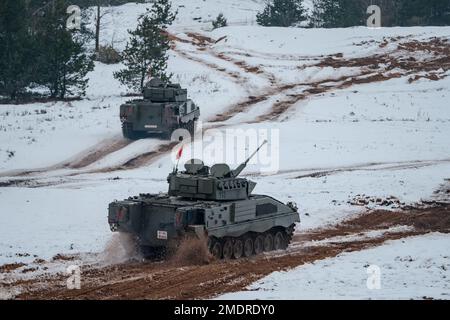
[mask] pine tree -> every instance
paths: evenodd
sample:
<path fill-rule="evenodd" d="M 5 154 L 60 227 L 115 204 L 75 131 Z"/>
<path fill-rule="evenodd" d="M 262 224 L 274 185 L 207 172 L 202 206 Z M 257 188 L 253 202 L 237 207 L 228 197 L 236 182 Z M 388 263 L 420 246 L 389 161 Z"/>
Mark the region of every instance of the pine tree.
<path fill-rule="evenodd" d="M 399 0 L 400 4 L 399 13 L 399 24 L 403 26 L 424 25 L 436 25 L 440 26 L 445 25 L 450 25 L 450 0 L 431 0 L 427 1 L 411 0 Z"/>
<path fill-rule="evenodd" d="M 303 0 L 270 0 L 267 4 L 263 11 L 257 14 L 257 23 L 263 26 L 273 26 L 288 27 L 300 22 L 306 20 L 306 10 L 302 7 Z"/>
<path fill-rule="evenodd" d="M 0 95 L 4 95 L 13 100 L 23 93 L 30 82 L 33 71 L 34 62 L 32 58 L 34 42 L 29 30 L 29 19 L 27 19 L 27 8 L 25 0 L 0 0 Z"/>
<path fill-rule="evenodd" d="M 66 30 L 66 23 L 67 18 L 66 10 L 69 4 L 66 0 L 53 0 L 52 4 L 45 8 L 37 22 L 36 35 L 39 45 L 37 49 L 37 57 L 38 72 L 35 82 L 48 88 L 52 98 L 58 98 L 62 99 L 69 95 L 77 95 L 84 96 L 88 81 L 86 77 L 88 72 L 93 70 L 94 66 L 92 56 L 88 55 L 86 45 L 90 37 L 89 33 L 77 30 Z"/>
<path fill-rule="evenodd" d="M 368 5 L 366 0 L 314 0 L 313 3 L 314 6 L 311 18 L 312 25 L 315 27 L 334 28 L 356 26 L 361 25 L 365 25 L 367 17 L 366 12 Z"/>
<path fill-rule="evenodd" d="M 166 73 L 168 57 L 167 52 L 170 48 L 170 41 L 166 29 L 174 21 L 176 14 L 171 11 L 171 4 L 169 0 L 156 0 L 151 10 L 139 18 L 138 25 L 135 31 L 128 31 L 131 37 L 122 55 L 125 66 L 126 68 L 114 73 L 114 77 L 127 86 L 132 89 L 142 91 L 145 80 L 149 77 L 157 77 L 161 79 L 165 82 L 169 81 L 172 75 Z"/>
<path fill-rule="evenodd" d="M 448 0 L 431 0 L 428 2 L 430 6 L 428 26 L 429 25 L 447 26 L 450 25 L 450 1 Z"/>
<path fill-rule="evenodd" d="M 212 23 L 213 27 L 213 29 L 215 29 L 227 26 L 227 20 L 221 12 L 217 17 Z"/>
<path fill-rule="evenodd" d="M 313 27 L 318 27 L 329 28 L 334 27 L 338 25 L 339 7 L 339 3 L 334 0 L 313 0 L 313 10 L 310 19 L 311 23 Z"/>

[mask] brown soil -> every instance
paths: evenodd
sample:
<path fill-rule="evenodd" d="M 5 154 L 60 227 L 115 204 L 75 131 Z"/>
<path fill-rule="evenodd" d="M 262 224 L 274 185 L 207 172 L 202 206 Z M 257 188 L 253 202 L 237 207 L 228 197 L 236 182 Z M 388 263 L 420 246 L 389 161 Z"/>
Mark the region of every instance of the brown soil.
<path fill-rule="evenodd" d="M 410 83 L 416 81 L 421 78 L 427 78 L 431 80 L 438 80 L 444 78 L 447 71 L 450 70 L 450 44 L 447 39 L 433 38 L 431 40 L 420 42 L 416 40 L 398 44 L 396 51 L 391 53 L 379 54 L 372 56 L 360 58 L 344 58 L 342 54 L 337 54 L 326 57 L 318 63 L 301 67 L 300 69 L 313 66 L 324 68 L 325 67 L 331 67 L 337 69 L 345 67 L 358 67 L 362 69 L 361 74 L 357 76 L 349 77 L 342 82 L 338 80 L 328 80 L 310 83 L 311 89 L 307 89 L 303 93 L 292 97 L 273 105 L 272 109 L 266 114 L 260 116 L 254 121 L 256 122 L 276 120 L 293 106 L 300 101 L 318 94 L 322 94 L 326 92 L 343 89 L 359 84 L 382 82 L 388 80 L 405 76 L 412 76 L 409 80 Z M 411 55 L 417 55 L 418 52 L 424 52 L 424 54 L 430 54 L 434 57 L 423 61 L 418 61 Z M 421 72 L 428 72 L 428 75 L 413 75 Z M 336 84 L 324 86 L 325 83 Z M 399 41 L 395 39 L 391 41 Z"/>
<path fill-rule="evenodd" d="M 52 261 L 71 261 L 75 260 L 76 257 L 75 256 L 71 256 L 59 254 L 55 255 L 52 259 Z"/>
<path fill-rule="evenodd" d="M 386 241 L 434 232 L 450 233 L 450 208 L 449 204 L 430 208 L 396 212 L 374 211 L 360 215 L 334 226 L 297 234 L 294 239 L 295 246 L 282 255 L 275 253 L 246 259 L 227 261 L 217 261 L 202 265 L 177 267 L 170 263 L 159 262 L 144 263 L 132 262 L 104 268 L 83 269 L 82 290 L 66 290 L 64 276 L 53 276 L 23 285 L 24 291 L 16 298 L 23 299 L 188 299 L 209 298 L 228 292 L 242 290 L 251 283 L 275 271 L 284 270 L 315 261 L 333 257 L 346 252 L 358 251 L 381 245 Z M 378 238 L 362 238 L 354 241 L 334 242 L 322 245 L 306 246 L 307 241 L 322 240 L 339 236 L 360 235 L 364 232 L 372 230 L 384 230 L 397 225 L 404 225 L 414 227 L 412 231 L 385 233 Z"/>
<path fill-rule="evenodd" d="M 333 91 L 344 89 L 360 84 L 380 82 L 399 77 L 409 77 L 409 81 L 413 82 L 423 78 L 434 80 L 442 79 L 450 68 L 450 44 L 447 39 L 433 38 L 427 41 L 406 40 L 402 38 L 386 38 L 380 45 L 386 42 L 396 43 L 397 49 L 391 52 L 360 58 L 346 58 L 340 53 L 335 54 L 324 57 L 306 57 L 311 61 L 319 61 L 312 64 L 300 67 L 299 70 L 310 66 L 339 68 L 350 67 L 358 67 L 362 69 L 359 75 L 337 79 L 328 79 L 283 85 L 276 85 L 277 81 L 273 75 L 265 72 L 259 67 L 249 66 L 243 61 L 236 60 L 222 53 L 216 53 L 208 48 L 216 40 L 194 33 L 188 33 L 188 40 L 169 35 L 174 42 L 173 48 L 176 52 L 190 60 L 198 62 L 209 68 L 226 75 L 241 85 L 246 85 L 247 78 L 238 72 L 232 72 L 176 48 L 176 42 L 190 43 L 198 49 L 206 50 L 212 55 L 232 63 L 239 67 L 246 73 L 260 74 L 266 77 L 271 81 L 272 85 L 260 94 L 249 96 L 246 100 L 231 106 L 227 111 L 212 118 L 210 122 L 224 122 L 239 113 L 247 110 L 277 94 L 285 94 L 285 97 L 274 103 L 269 111 L 257 117 L 252 123 L 277 120 L 299 102 L 320 95 Z M 11 176 L 23 176 L 33 173 L 66 168 L 81 169 L 91 164 L 105 156 L 122 148 L 131 142 L 124 140 L 101 144 L 73 161 L 52 167 L 30 171 L 22 171 Z M 86 173 L 107 172 L 118 170 L 136 168 L 147 164 L 171 150 L 173 144 L 163 144 L 158 150 L 142 154 L 120 165 L 98 170 L 94 170 Z M 35 186 L 35 184 L 27 181 L 12 181 L 2 182 L 2 186 L 26 185 Z M 419 52 L 423 52 L 427 59 L 419 62 L 414 56 Z M 301 89 L 299 94 L 288 94 L 288 90 Z"/>
<path fill-rule="evenodd" d="M 171 151 L 173 147 L 177 146 L 177 142 L 167 142 L 158 146 L 157 150 L 148 152 L 141 154 L 134 157 L 121 164 L 104 168 L 85 171 L 83 171 L 83 174 L 89 174 L 110 172 L 114 171 L 127 170 L 133 169 L 144 166 L 151 163 L 151 162 L 160 157 Z M 74 176 L 80 173 L 73 173 L 68 176 Z"/>
<path fill-rule="evenodd" d="M 0 273 L 8 273 L 22 267 L 26 265 L 27 264 L 21 263 L 13 263 L 9 264 L 5 264 L 1 266 L 0 267 Z"/>
<path fill-rule="evenodd" d="M 129 145 L 133 141 L 120 138 L 122 139 L 116 139 L 112 141 L 101 143 L 96 147 L 91 150 L 86 154 L 80 157 L 76 160 L 68 164 L 67 167 L 74 169 L 78 169 L 86 167 L 104 157 L 109 154 L 117 151 Z"/>
<path fill-rule="evenodd" d="M 129 160 L 123 164 L 116 168 L 109 169 L 108 171 L 111 171 L 117 169 L 126 169 L 124 170 L 136 168 L 141 166 L 149 164 L 151 161 L 160 156 L 166 153 L 171 151 L 173 147 L 177 146 L 177 142 L 171 142 L 160 145 L 157 150 L 142 154 L 136 157 Z"/>

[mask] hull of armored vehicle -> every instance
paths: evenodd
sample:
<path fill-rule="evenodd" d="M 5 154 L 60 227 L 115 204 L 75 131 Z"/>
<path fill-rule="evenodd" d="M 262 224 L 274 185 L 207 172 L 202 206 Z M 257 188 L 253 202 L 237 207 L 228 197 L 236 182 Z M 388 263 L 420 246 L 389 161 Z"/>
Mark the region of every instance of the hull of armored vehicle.
<path fill-rule="evenodd" d="M 170 139 L 170 134 L 175 130 L 181 128 L 188 130 L 192 135 L 195 129 L 195 122 L 199 119 L 200 113 L 199 109 L 189 100 L 183 103 L 173 102 L 174 103 L 158 102 L 153 102 L 146 100 L 134 100 L 120 106 L 120 117 L 122 124 L 122 129 L 124 137 L 130 139 L 137 139 L 147 134 L 159 134 Z"/>
<path fill-rule="evenodd" d="M 193 135 L 195 128 L 195 123 L 199 118 L 200 114 L 200 110 L 193 101 L 187 98 L 187 90 L 181 88 L 180 84 L 166 84 L 162 80 L 155 78 L 148 82 L 142 91 L 143 99 L 130 101 L 120 106 L 120 117 L 122 124 L 122 129 L 124 137 L 130 139 L 138 139 L 148 134 L 159 134 L 166 138 L 170 138 L 171 133 L 175 130 L 180 128 L 188 130 Z"/>
<path fill-rule="evenodd" d="M 160 195 L 147 194 L 121 201 L 116 201 L 110 204 L 108 220 L 112 231 L 129 233 L 135 236 L 138 244 L 146 254 L 153 251 L 159 252 L 168 248 L 176 247 L 180 241 L 187 235 L 194 235 L 208 242 L 208 246 L 211 252 L 215 257 L 228 259 L 251 255 L 273 250 L 286 249 L 291 239 L 295 223 L 299 221 L 299 214 L 294 206 L 284 204 L 273 198 L 262 195 L 252 195 L 248 199 L 235 201 L 208 201 L 188 200 L 184 198 L 170 196 L 166 194 Z"/>

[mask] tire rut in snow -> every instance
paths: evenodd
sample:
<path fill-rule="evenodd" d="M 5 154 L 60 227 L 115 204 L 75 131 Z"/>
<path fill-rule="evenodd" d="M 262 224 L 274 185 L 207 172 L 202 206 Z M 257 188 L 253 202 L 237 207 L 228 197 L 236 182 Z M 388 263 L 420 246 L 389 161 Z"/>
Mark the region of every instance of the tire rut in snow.
<path fill-rule="evenodd" d="M 71 161 L 66 167 L 73 169 L 79 169 L 84 168 L 92 164 L 108 155 L 117 151 L 124 148 L 133 142 L 133 141 L 120 138 L 118 139 L 108 140 L 99 144 L 87 152 L 83 155 L 78 157 L 78 159 Z"/>
<path fill-rule="evenodd" d="M 433 38 L 427 41 L 409 40 L 401 44 L 398 39 L 387 39 L 379 45 L 381 48 L 386 47 L 389 42 L 397 43 L 397 48 L 390 52 L 357 58 L 344 58 L 342 54 L 333 54 L 325 57 L 320 61 L 308 66 L 324 68 L 331 67 L 335 69 L 357 67 L 362 68 L 361 74 L 353 76 L 346 76 L 336 79 L 332 78 L 309 82 L 274 86 L 268 87 L 265 93 L 248 97 L 247 99 L 230 107 L 227 111 L 212 118 L 210 122 L 222 122 L 230 119 L 239 113 L 245 112 L 259 103 L 267 100 L 275 94 L 285 94 L 285 98 L 273 104 L 269 111 L 259 116 L 255 119 L 246 123 L 257 123 L 277 120 L 299 102 L 331 91 L 345 89 L 359 84 L 383 82 L 394 78 L 409 77 L 409 83 L 425 78 L 436 81 L 446 77 L 446 73 L 450 68 L 450 44 L 447 39 Z M 97 150 L 91 151 L 79 159 L 59 166 L 33 171 L 24 171 L 14 176 L 19 176 L 63 168 L 81 169 L 95 162 L 108 154 L 125 147 L 126 143 L 122 141 L 104 146 Z M 104 169 L 93 170 L 87 173 L 107 172 L 138 167 L 150 164 L 154 159 L 171 150 L 163 144 L 158 151 L 145 153 L 129 160 L 125 163 Z M 189 33 L 190 40 L 181 39 L 171 34 L 172 40 L 193 45 L 208 52 L 205 48 L 215 42 L 215 40 L 195 33 Z M 222 68 L 196 57 L 191 56 L 180 50 L 177 50 L 175 44 L 175 51 L 191 60 L 201 63 L 207 67 L 226 74 L 241 84 L 247 81 L 238 73 L 229 72 Z M 256 69 L 250 70 L 248 65 L 232 59 L 222 54 L 208 53 L 239 66 L 246 72 L 258 71 Z M 419 52 L 426 52 L 428 59 L 418 61 L 415 56 Z M 300 94 L 287 94 L 289 90 L 305 87 Z M 301 66 L 300 70 L 306 66 Z"/>
<path fill-rule="evenodd" d="M 337 225 L 302 233 L 295 235 L 296 245 L 286 253 L 273 253 L 248 259 L 215 262 L 205 265 L 175 267 L 165 263 L 130 263 L 97 269 L 83 270 L 83 284 L 81 290 L 67 290 L 61 277 L 51 277 L 39 280 L 44 287 L 33 288 L 29 283 L 29 288 L 16 298 L 23 299 L 187 299 L 210 298 L 224 293 L 242 290 L 251 283 L 275 271 L 286 270 L 308 263 L 333 257 L 346 252 L 359 251 L 381 245 L 388 240 L 393 240 L 435 232 L 450 233 L 450 204 L 443 204 L 423 209 L 414 209 L 407 211 L 372 211 L 352 218 Z M 386 232 L 377 237 L 370 237 L 310 246 L 302 245 L 309 241 L 318 241 L 341 236 L 347 237 L 375 230 L 383 231 L 399 225 L 412 227 L 404 232 Z"/>
<path fill-rule="evenodd" d="M 383 82 L 391 79 L 403 77 L 408 77 L 408 82 L 411 83 L 423 78 L 435 81 L 437 81 L 447 77 L 447 71 L 450 70 L 450 42 L 448 39 L 435 37 L 426 41 L 410 40 L 403 43 L 398 43 L 396 48 L 393 51 L 366 57 L 345 59 L 342 54 L 336 54 L 328 56 L 321 61 L 309 66 L 324 68 L 330 67 L 335 69 L 344 68 L 353 68 L 357 67 L 362 68 L 363 72 L 360 75 L 349 77 L 342 82 L 332 86 L 323 86 L 318 83 L 312 84 L 312 92 L 309 88 L 303 93 L 293 96 L 287 100 L 274 105 L 271 111 L 257 118 L 254 122 L 271 121 L 276 120 L 298 102 L 314 95 L 321 94 L 334 90 L 346 89 L 355 85 L 361 84 Z M 390 40 L 393 43 L 400 39 L 386 39 L 380 45 L 380 49 L 388 45 Z M 417 59 L 421 56 L 426 58 Z M 337 82 L 333 80 L 329 82 Z"/>
<path fill-rule="evenodd" d="M 40 174 L 63 169 L 82 169 L 94 163 L 110 154 L 120 150 L 124 148 L 133 142 L 122 138 L 112 138 L 103 141 L 88 149 L 73 157 L 73 160 L 68 160 L 59 164 L 43 168 L 28 170 L 18 170 L 2 173 L 0 177 L 27 177 L 36 174 Z M 13 180 L 12 183 L 3 185 L 6 186 L 13 186 L 17 183 Z"/>

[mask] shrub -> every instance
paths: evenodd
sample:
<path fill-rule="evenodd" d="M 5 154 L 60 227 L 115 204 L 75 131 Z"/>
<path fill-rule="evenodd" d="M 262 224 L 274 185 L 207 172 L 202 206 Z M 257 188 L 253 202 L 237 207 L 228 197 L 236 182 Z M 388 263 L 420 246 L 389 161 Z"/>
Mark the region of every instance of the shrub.
<path fill-rule="evenodd" d="M 122 61 L 122 58 L 119 52 L 110 45 L 106 45 L 108 46 L 100 46 L 99 49 L 98 53 L 96 55 L 96 60 L 105 64 L 116 64 Z"/>
<path fill-rule="evenodd" d="M 217 17 L 212 23 L 213 27 L 213 29 L 221 28 L 222 27 L 226 27 L 227 25 L 227 20 L 221 12 Z"/>

